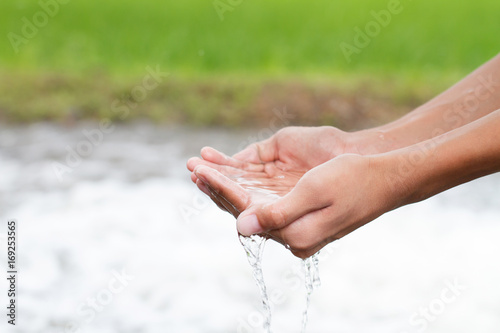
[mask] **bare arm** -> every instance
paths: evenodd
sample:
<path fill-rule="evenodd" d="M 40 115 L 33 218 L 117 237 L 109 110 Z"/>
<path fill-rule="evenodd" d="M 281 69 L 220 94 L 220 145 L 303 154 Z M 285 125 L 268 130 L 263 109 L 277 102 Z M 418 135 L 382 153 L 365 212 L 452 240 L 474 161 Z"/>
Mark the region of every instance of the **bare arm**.
<path fill-rule="evenodd" d="M 202 182 L 214 190 L 218 196 L 238 207 L 237 222 L 238 231 L 243 235 L 264 234 L 287 246 L 297 256 L 304 258 L 313 254 L 330 242 L 346 235 L 390 210 L 425 199 L 452 187 L 482 176 L 500 171 L 500 109 L 475 121 L 434 138 L 383 154 L 365 155 L 343 154 L 306 172 L 292 190 L 285 196 L 264 201 L 253 201 L 237 183 L 230 181 L 213 169 L 205 166 L 198 166 L 194 172 Z"/>
<path fill-rule="evenodd" d="M 384 152 L 408 146 L 440 135 L 454 129 L 458 128 L 484 116 L 500 108 L 500 54 L 499 54 L 443 93 L 398 120 L 383 126 L 355 133 L 351 139 L 352 144 L 358 148 L 358 152 L 362 154 Z"/>
<path fill-rule="evenodd" d="M 500 110 L 496 110 L 488 115 L 466 125 L 435 138 L 401 150 L 388 153 L 386 157 L 390 160 L 399 159 L 399 165 L 405 160 L 413 171 L 411 175 L 400 175 L 401 180 L 410 191 L 405 204 L 422 200 L 455 186 L 492 173 L 500 171 Z"/>
<path fill-rule="evenodd" d="M 500 171 L 500 82 L 500 54 L 451 88 L 414 111 L 396 121 L 381 127 L 349 134 L 332 127 L 314 128 L 288 128 L 279 132 L 270 139 L 250 146 L 232 158 L 210 149 L 202 151 L 203 159 L 195 158 L 187 162 L 194 182 L 217 203 L 236 217 L 238 230 L 243 235 L 262 233 L 289 247 L 294 254 L 301 257 L 310 256 L 328 243 L 344 236 L 390 210 L 428 198 L 447 189 L 485 175 Z M 278 185 L 289 185 L 283 196 L 258 201 L 236 181 L 228 179 L 235 169 L 238 174 L 259 175 L 258 180 L 266 179 Z M 290 184 L 283 183 L 287 178 L 275 177 L 279 172 L 299 170 L 302 176 Z"/>

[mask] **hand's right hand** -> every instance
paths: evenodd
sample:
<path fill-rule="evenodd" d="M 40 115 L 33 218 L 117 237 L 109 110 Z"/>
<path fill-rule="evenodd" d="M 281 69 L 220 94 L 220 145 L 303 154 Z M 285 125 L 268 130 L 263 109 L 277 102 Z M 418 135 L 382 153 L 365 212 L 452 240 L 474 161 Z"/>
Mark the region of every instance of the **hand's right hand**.
<path fill-rule="evenodd" d="M 294 255 L 305 258 L 313 254 L 330 242 L 340 238 L 374 219 L 385 212 L 401 205 L 402 200 L 408 196 L 403 185 L 396 191 L 388 185 L 387 178 L 397 176 L 393 167 L 394 163 L 381 155 L 375 157 L 350 154 L 344 154 L 318 166 L 305 173 L 295 185 L 283 196 L 258 196 L 205 165 L 197 167 L 195 172 L 203 186 L 210 187 L 220 201 L 237 209 L 237 229 L 243 235 L 260 234 L 278 241 L 291 250 Z"/>

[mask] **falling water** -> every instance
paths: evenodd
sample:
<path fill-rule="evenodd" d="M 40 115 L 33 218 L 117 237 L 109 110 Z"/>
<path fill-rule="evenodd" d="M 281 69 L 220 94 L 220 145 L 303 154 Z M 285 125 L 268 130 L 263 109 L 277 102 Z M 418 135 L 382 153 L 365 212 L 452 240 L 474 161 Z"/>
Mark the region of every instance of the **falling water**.
<path fill-rule="evenodd" d="M 248 237 L 240 235 L 239 236 L 240 241 L 246 252 L 248 261 L 253 269 L 253 275 L 256 282 L 258 286 L 260 291 L 265 314 L 264 323 L 264 330 L 269 333 L 271 332 L 270 323 L 271 325 L 271 311 L 268 297 L 266 287 L 263 276 L 262 267 L 262 256 L 266 240 L 267 239 L 263 237 L 258 235 L 252 235 Z"/>
<path fill-rule="evenodd" d="M 302 324 L 302 328 L 301 332 L 305 333 L 306 327 L 308 320 L 308 311 L 310 303 L 310 297 L 313 291 L 319 287 L 320 287 L 321 283 L 319 275 L 319 251 L 316 254 L 303 260 L 304 269 L 305 273 L 306 301 L 306 305 L 305 309 L 303 313 Z"/>
<path fill-rule="evenodd" d="M 265 316 L 263 325 L 265 332 L 271 333 L 271 309 L 263 276 L 262 267 L 262 257 L 265 243 L 267 239 L 258 235 L 254 235 L 247 237 L 240 235 L 239 236 L 240 241 L 246 252 L 248 261 L 253 269 L 253 276 L 260 290 Z M 321 285 L 319 274 L 319 251 L 317 253 L 310 257 L 303 260 L 306 294 L 306 304 L 302 318 L 302 327 L 301 332 L 305 333 L 308 320 L 308 311 L 310 303 L 310 298 L 313 291 Z"/>
<path fill-rule="evenodd" d="M 253 275 L 261 294 L 265 315 L 263 328 L 266 332 L 271 333 L 271 310 L 263 275 L 261 263 L 265 243 L 267 239 L 258 235 L 252 235 L 248 237 L 239 235 L 239 239 L 247 254 L 247 258 L 253 270 Z M 312 256 L 303 260 L 306 294 L 306 305 L 303 313 L 302 322 L 302 333 L 305 333 L 308 319 L 308 311 L 312 292 L 321 285 L 318 266 L 319 262 L 319 251 Z M 280 196 L 276 190 L 270 187 L 265 187 L 260 181 L 238 178 L 238 183 L 257 196 L 267 199 L 274 197 L 279 198 Z"/>

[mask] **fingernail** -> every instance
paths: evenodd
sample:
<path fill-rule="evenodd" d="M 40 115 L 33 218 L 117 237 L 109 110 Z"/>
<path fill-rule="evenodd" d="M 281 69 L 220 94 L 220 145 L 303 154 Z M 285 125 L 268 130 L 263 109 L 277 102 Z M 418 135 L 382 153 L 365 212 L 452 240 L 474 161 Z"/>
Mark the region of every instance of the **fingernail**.
<path fill-rule="evenodd" d="M 259 233 L 263 231 L 261 227 L 255 214 L 251 214 L 238 219 L 237 222 L 237 229 L 240 234 L 244 236 L 248 236 Z"/>

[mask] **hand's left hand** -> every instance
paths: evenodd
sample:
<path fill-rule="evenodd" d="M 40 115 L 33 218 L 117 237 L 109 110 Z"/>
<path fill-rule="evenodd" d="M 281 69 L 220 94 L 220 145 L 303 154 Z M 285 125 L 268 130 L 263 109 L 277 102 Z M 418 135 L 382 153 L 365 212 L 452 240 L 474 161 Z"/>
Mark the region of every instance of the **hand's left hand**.
<path fill-rule="evenodd" d="M 348 144 L 352 139 L 350 134 L 329 126 L 321 127 L 288 127 L 281 130 L 268 139 L 249 146 L 232 157 L 226 155 L 210 147 L 203 148 L 201 152 L 201 158 L 193 157 L 187 163 L 188 169 L 192 172 L 191 178 L 203 192 L 210 196 L 213 201 L 222 209 L 232 213 L 236 218 L 240 212 L 234 205 L 220 197 L 210 186 L 201 182 L 193 171 L 200 165 L 207 166 L 218 171 L 244 188 L 255 198 L 261 195 L 262 189 L 283 196 L 291 190 L 304 173 L 316 166 L 346 152 Z M 349 148 L 356 151 L 355 145 Z"/>

